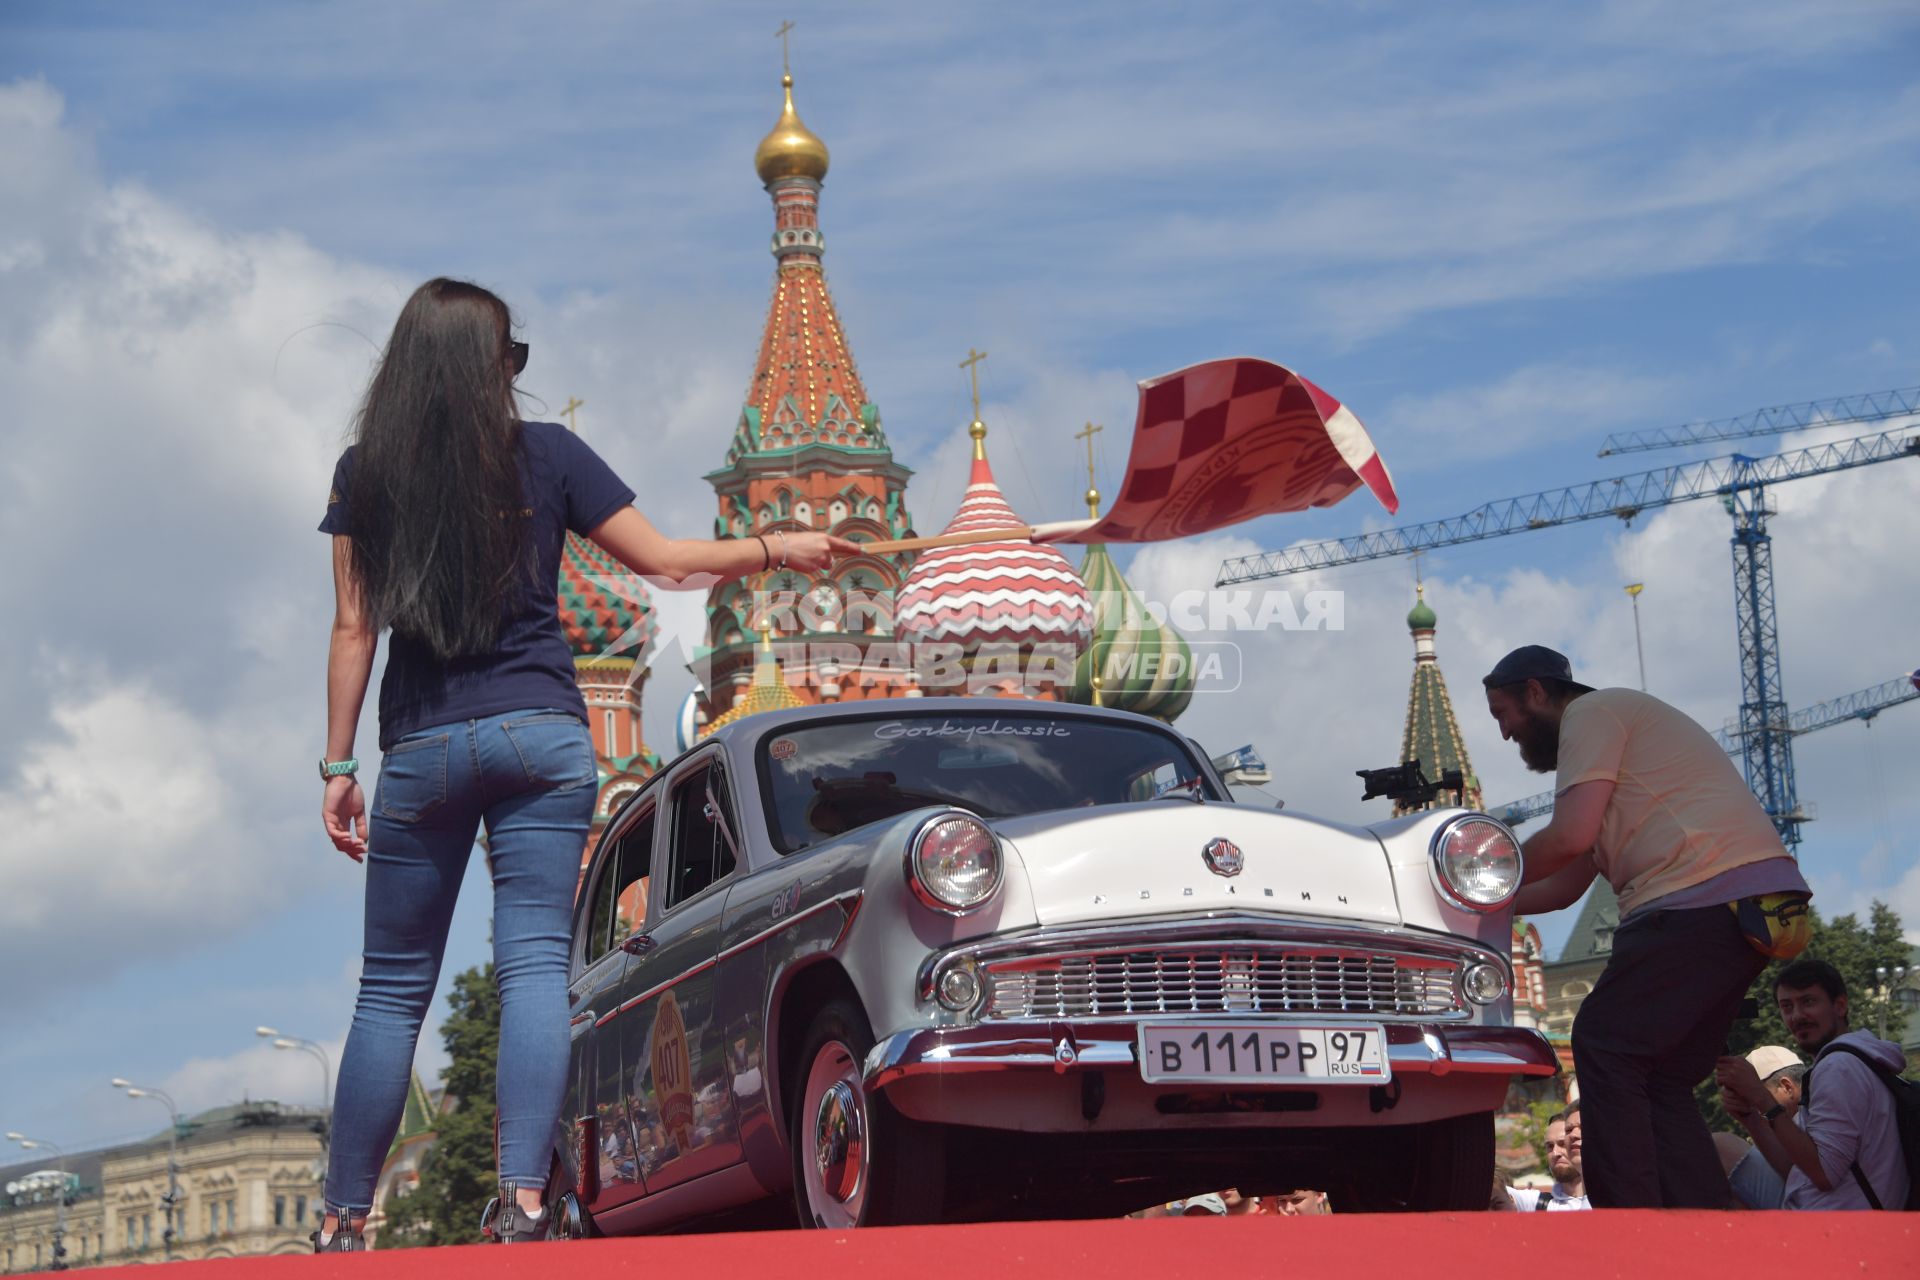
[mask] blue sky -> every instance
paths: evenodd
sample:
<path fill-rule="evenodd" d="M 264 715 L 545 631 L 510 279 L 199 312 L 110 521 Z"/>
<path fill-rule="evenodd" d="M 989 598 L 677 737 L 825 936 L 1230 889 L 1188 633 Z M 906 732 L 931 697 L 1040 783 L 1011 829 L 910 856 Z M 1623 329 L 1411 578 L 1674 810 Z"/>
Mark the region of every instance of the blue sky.
<path fill-rule="evenodd" d="M 21 554 L 0 575 L 0 821 L 0 959 L 11 968 L 0 1076 L 7 1123 L 76 1146 L 150 1128 L 104 1081 L 119 1073 L 169 1085 L 197 1106 L 248 1093 L 316 1101 L 314 1064 L 250 1045 L 259 1021 L 333 1044 L 345 1033 L 357 960 L 356 869 L 325 846 L 315 819 L 327 594 L 324 541 L 310 530 L 368 361 L 408 289 L 432 273 L 477 277 L 514 303 L 533 348 L 530 413 L 582 397 L 581 428 L 671 530 L 705 530 L 712 499 L 696 478 L 719 461 L 746 385 L 771 277 L 768 209 L 750 155 L 778 111 L 778 22 L 793 17 L 798 106 L 834 154 L 821 205 L 829 274 L 861 372 L 914 479 L 909 502 L 923 529 L 944 525 L 964 483 L 965 351 L 985 348 L 988 442 L 1009 500 L 1035 519 L 1078 514 L 1080 423 L 1103 421 L 1102 485 L 1117 481 L 1135 380 L 1226 353 L 1266 355 L 1312 375 L 1365 419 L 1398 478 L 1407 521 L 1642 465 L 1593 455 L 1605 433 L 1915 382 L 1920 16 L 1903 4 L 965 6 L 348 3 L 145 5 L 12 0 L 0 16 L 0 383 L 10 390 L 0 531 Z M 1636 522 L 1525 535 L 1430 557 L 1440 648 L 1490 800 L 1538 790 L 1472 698 L 1476 675 L 1512 643 L 1553 642 L 1604 683 L 1636 679 L 1624 583 L 1641 579 L 1651 689 L 1717 726 L 1738 700 L 1725 514 L 1701 502 Z M 1365 819 L 1350 770 L 1393 758 L 1406 696 L 1410 567 L 1386 561 L 1295 585 L 1344 590 L 1346 630 L 1250 639 L 1243 696 L 1197 700 L 1181 725 L 1214 749 L 1259 743 L 1291 807 Z M 1788 701 L 1801 706 L 1920 666 L 1911 564 L 1920 473 L 1900 463 L 1779 489 L 1776 556 Z M 1887 895 L 1920 924 L 1912 797 L 1896 762 L 1920 753 L 1920 709 L 1802 741 L 1801 793 L 1820 807 L 1803 858 L 1830 911 Z M 1208 585 L 1222 556 L 1385 523 L 1363 501 L 1121 558 L 1153 594 Z M 646 725 L 660 747 L 688 678 L 671 656 L 656 658 Z M 470 877 L 448 969 L 485 954 L 485 886 Z M 683 629 L 698 600 L 659 601 Z"/>

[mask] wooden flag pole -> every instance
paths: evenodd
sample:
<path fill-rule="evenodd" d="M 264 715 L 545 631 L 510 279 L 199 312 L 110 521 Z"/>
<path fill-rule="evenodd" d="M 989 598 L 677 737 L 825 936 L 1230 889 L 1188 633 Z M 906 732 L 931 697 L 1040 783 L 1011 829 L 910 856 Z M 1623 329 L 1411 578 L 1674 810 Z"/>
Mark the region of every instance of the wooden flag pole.
<path fill-rule="evenodd" d="M 1027 541 L 1045 543 L 1064 539 L 1092 527 L 1098 521 L 1092 520 L 1053 522 L 1030 526 L 974 530 L 906 539 L 861 543 L 861 551 L 872 554 L 891 554 L 899 552 L 914 552 L 945 547 L 1004 541 Z"/>

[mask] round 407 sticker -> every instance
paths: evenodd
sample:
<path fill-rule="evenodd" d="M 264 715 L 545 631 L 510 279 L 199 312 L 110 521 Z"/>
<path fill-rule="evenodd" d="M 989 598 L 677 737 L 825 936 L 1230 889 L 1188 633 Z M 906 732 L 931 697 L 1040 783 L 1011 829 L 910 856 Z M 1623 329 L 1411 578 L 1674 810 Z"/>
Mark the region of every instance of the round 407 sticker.
<path fill-rule="evenodd" d="M 662 1123 L 680 1151 L 685 1153 L 692 1145 L 693 1113 L 690 1055 L 685 1024 L 673 992 L 669 991 L 661 995 L 654 1024 L 651 1063 Z"/>
<path fill-rule="evenodd" d="M 796 741 L 790 738 L 782 738 L 772 741 L 769 747 L 769 757 L 776 761 L 783 761 L 791 758 L 797 754 L 798 745 Z"/>

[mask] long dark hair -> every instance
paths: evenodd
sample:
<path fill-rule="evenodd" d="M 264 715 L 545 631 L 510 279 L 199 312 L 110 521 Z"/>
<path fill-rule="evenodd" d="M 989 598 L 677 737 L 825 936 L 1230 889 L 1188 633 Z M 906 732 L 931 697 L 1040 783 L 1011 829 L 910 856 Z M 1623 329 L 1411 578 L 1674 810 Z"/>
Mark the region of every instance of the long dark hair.
<path fill-rule="evenodd" d="M 422 643 L 441 661 L 492 651 L 530 562 L 518 444 L 519 425 L 512 382 L 510 310 L 499 297 L 471 283 L 436 277 L 418 288 L 403 307 L 355 422 L 356 454 L 350 481 L 352 562 L 364 606 L 376 628 L 389 627 Z"/>

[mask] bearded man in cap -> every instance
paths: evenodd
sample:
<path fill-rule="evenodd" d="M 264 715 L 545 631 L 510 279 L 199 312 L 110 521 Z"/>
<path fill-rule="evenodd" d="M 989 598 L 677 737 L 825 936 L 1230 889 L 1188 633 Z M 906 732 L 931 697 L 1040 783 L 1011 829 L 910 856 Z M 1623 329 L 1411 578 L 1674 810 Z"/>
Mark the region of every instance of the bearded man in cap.
<path fill-rule="evenodd" d="M 1483 679 L 1490 712 L 1531 770 L 1557 773 L 1551 823 L 1524 841 L 1525 874 L 1514 910 L 1529 915 L 1570 907 L 1603 875 L 1619 899 L 1621 915 L 1607 967 L 1575 1017 L 1573 1049 L 1589 1136 L 1582 1151 L 1586 1189 L 1595 1207 L 1721 1208 L 1730 1193 L 1714 1143 L 1694 1103 L 1693 1087 L 1713 1070 L 1742 999 L 1769 957 L 1803 944 L 1807 884 L 1732 761 L 1711 735 L 1682 712 L 1639 691 L 1579 684 L 1563 654 L 1534 644 L 1512 651 Z M 1767 925 L 1791 917 L 1793 938 L 1768 935 Z"/>

